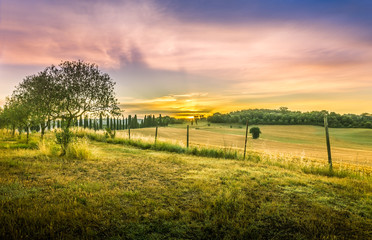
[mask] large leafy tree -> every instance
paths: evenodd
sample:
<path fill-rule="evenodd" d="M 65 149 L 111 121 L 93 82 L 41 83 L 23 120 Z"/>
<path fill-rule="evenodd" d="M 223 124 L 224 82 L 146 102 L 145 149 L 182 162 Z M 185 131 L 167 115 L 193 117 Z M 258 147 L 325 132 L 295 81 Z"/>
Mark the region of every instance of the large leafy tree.
<path fill-rule="evenodd" d="M 31 116 L 35 124 L 40 125 L 41 129 L 41 138 L 43 138 L 46 128 L 50 128 L 51 120 L 55 119 L 58 114 L 58 107 L 60 100 L 58 97 L 57 79 L 49 74 L 48 70 L 44 70 L 43 72 L 39 72 L 37 75 L 27 76 L 23 81 L 17 88 L 16 92 L 22 97 L 24 102 L 26 102 L 28 107 L 32 109 Z"/>
<path fill-rule="evenodd" d="M 99 70 L 97 65 L 83 62 L 84 61 L 66 61 L 57 66 L 50 66 L 45 70 L 45 74 L 49 77 L 53 79 L 54 86 L 52 94 L 56 101 L 55 108 L 52 112 L 52 117 L 60 119 L 64 122 L 63 129 L 63 135 L 61 138 L 62 149 L 64 154 L 69 142 L 69 129 L 73 124 L 73 120 L 79 118 L 84 115 L 97 116 L 101 114 L 106 114 L 115 115 L 119 114 L 119 109 L 117 100 L 115 96 L 114 89 L 115 84 L 108 74 L 104 73 Z"/>
<path fill-rule="evenodd" d="M 111 114 L 115 115 L 119 113 L 118 103 L 114 93 L 114 83 L 108 74 L 101 72 L 95 64 L 91 64 L 80 61 L 64 61 L 58 67 L 52 66 L 47 68 L 45 72 L 55 80 L 55 93 L 56 97 L 59 101 L 53 114 L 55 118 L 60 118 L 65 121 L 65 128 L 69 128 L 72 124 L 74 119 L 87 114 L 98 116 L 102 113 Z"/>

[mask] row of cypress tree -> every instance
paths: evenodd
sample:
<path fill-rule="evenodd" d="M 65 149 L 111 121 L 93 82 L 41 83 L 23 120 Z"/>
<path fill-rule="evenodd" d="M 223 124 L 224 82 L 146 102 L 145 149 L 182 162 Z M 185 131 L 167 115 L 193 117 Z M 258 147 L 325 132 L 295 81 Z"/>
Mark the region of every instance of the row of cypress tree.
<path fill-rule="evenodd" d="M 179 123 L 176 119 L 168 116 L 162 117 L 160 113 L 159 117 L 155 117 L 155 115 L 145 115 L 143 120 L 138 120 L 137 115 L 132 116 L 130 115 L 126 118 L 117 118 L 108 116 L 104 117 L 101 114 L 99 118 L 90 118 L 89 116 L 81 117 L 78 119 L 74 119 L 73 125 L 76 127 L 80 127 L 86 129 L 102 130 L 106 128 L 113 130 L 124 130 L 130 128 L 132 129 L 137 128 L 151 127 L 158 126 L 167 126 L 171 123 Z M 48 125 L 48 130 L 60 128 L 65 124 L 63 120 L 56 120 L 54 121 L 50 121 Z M 33 126 L 30 130 L 40 131 L 40 126 Z"/>

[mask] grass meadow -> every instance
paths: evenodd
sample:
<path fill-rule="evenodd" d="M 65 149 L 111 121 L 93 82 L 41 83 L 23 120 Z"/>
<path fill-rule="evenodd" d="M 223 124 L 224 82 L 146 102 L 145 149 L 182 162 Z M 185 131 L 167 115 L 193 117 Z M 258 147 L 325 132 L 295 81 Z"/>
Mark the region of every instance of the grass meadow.
<path fill-rule="evenodd" d="M 234 146 L 213 144 L 202 148 L 192 136 L 193 132 L 202 131 L 212 134 L 222 134 L 223 126 L 212 129 L 191 129 L 191 150 L 185 150 L 183 139 L 177 137 L 181 128 L 159 128 L 159 142 L 155 145 L 151 136 L 144 133 L 153 129 L 133 130 L 132 141 L 126 140 L 126 132 L 117 132 L 116 139 L 105 139 L 102 132 L 86 131 L 76 131 L 77 138 L 63 157 L 59 156 L 60 148 L 53 142 L 53 134 L 48 134 L 43 142 L 39 142 L 37 134 L 32 135 L 30 143 L 26 145 L 24 137 L 12 139 L 4 130 L 0 136 L 0 239 L 372 239 L 372 178 L 366 165 L 358 164 L 365 172 L 351 171 L 336 164 L 334 173 L 330 174 L 323 160 L 285 153 L 281 154 L 256 151 L 255 143 L 251 142 L 247 160 L 242 160 L 241 153 L 238 148 L 236 155 L 230 153 L 235 151 Z M 263 132 L 261 141 L 271 142 L 267 128 L 259 126 Z M 238 126 L 230 130 L 238 132 L 226 134 L 226 139 L 231 136 L 239 137 L 242 130 Z M 167 130 L 173 135 L 171 142 L 161 135 Z M 195 145 L 200 147 L 199 151 L 192 150 Z"/>

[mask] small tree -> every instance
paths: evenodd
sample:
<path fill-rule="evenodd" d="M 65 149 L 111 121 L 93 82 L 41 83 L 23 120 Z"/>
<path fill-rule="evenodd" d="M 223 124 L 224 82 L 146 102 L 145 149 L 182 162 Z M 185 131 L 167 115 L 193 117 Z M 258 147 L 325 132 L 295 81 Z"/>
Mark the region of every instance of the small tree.
<path fill-rule="evenodd" d="M 258 139 L 261 133 L 260 128 L 256 127 L 252 127 L 249 132 L 250 133 L 252 134 L 252 138 L 254 139 Z"/>
<path fill-rule="evenodd" d="M 33 113 L 32 115 L 32 110 L 31 106 L 27 104 L 26 99 L 23 95 L 20 95 L 18 91 L 14 91 L 12 97 L 7 99 L 4 110 L 8 120 L 9 120 L 12 126 L 13 133 L 12 134 L 14 137 L 15 128 L 19 128 L 19 133 L 21 133 L 22 129 L 26 129 L 25 130 L 27 134 L 27 142 L 28 144 L 30 128 L 35 122 L 35 119 Z"/>

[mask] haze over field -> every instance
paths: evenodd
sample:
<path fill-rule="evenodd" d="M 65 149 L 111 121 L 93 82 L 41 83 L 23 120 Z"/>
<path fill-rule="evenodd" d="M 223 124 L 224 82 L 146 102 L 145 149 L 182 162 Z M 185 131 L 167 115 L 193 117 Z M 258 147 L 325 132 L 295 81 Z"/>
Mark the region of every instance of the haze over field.
<path fill-rule="evenodd" d="M 223 112 L 248 108 L 275 108 L 286 106 L 293 110 L 326 110 L 344 113 L 356 113 L 371 112 L 372 98 L 372 47 L 371 43 L 372 33 L 372 2 L 368 1 L 256 1 L 224 1 L 220 0 L 198 1 L 154 0 L 74 1 L 70 0 L 58 1 L 37 0 L 33 1 L 3 0 L 0 5 L 0 105 L 4 103 L 5 97 L 11 94 L 15 87 L 25 76 L 33 74 L 52 64 L 58 65 L 62 60 L 82 60 L 96 63 L 117 82 L 116 92 L 126 114 L 140 114 L 159 113 L 184 116 L 219 111 Z"/>

